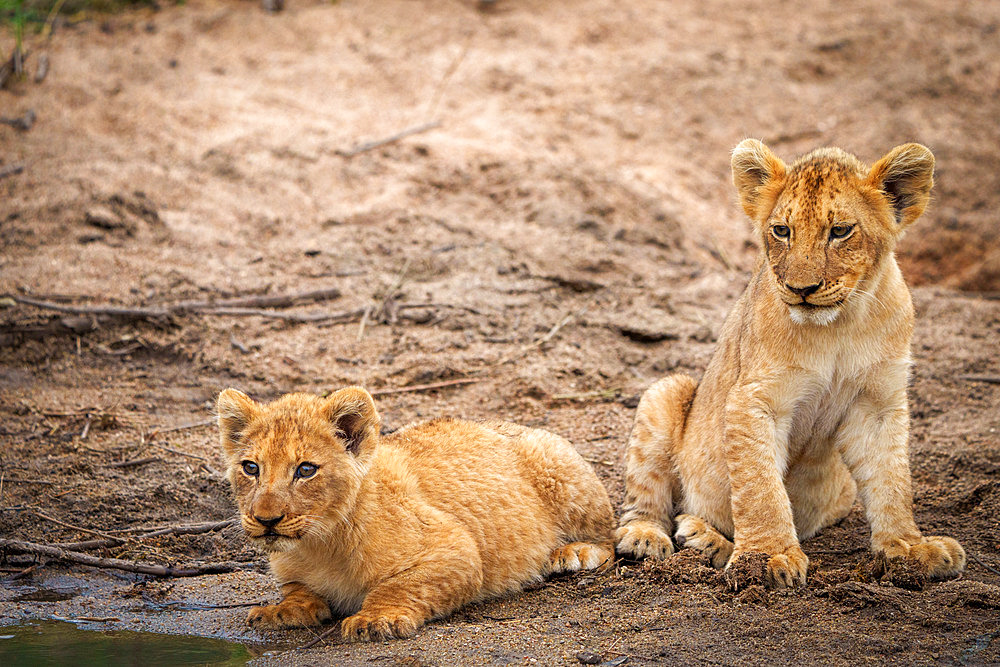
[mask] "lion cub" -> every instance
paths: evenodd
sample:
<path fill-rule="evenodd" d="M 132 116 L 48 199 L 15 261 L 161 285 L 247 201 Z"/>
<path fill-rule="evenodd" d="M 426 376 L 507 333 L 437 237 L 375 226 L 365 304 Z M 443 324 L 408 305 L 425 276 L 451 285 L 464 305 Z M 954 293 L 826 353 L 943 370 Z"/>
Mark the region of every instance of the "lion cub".
<path fill-rule="evenodd" d="M 788 167 L 759 141 L 745 140 L 732 153 L 733 178 L 744 210 L 753 220 L 764 250 L 746 289 L 723 326 L 718 347 L 700 383 L 684 375 L 669 376 L 650 387 L 641 399 L 627 453 L 626 497 L 616 545 L 621 554 L 663 557 L 674 551 L 669 535 L 677 510 L 676 544 L 703 550 L 719 568 L 746 552 L 768 553 L 768 584 L 784 588 L 805 582 L 808 560 L 798 543 L 847 515 L 858 493 L 866 508 L 873 550 L 912 561 L 934 578 L 961 573 L 966 562 L 963 548 L 952 538 L 923 536 L 914 522 L 907 446 L 909 421 L 907 393 L 914 310 L 893 253 L 897 238 L 924 212 L 933 183 L 934 158 L 928 149 L 915 143 L 898 146 L 869 168 L 850 155 L 832 147 L 811 152 Z"/>
<path fill-rule="evenodd" d="M 224 390 L 217 399 L 221 441 L 229 460 L 228 470 L 246 535 L 270 554 L 271 569 L 283 588 L 284 599 L 278 604 L 252 609 L 248 622 L 270 628 L 316 625 L 336 615 L 352 614 L 341 623 L 344 638 L 363 640 L 410 636 L 427 620 L 446 615 L 465 604 L 515 590 L 550 573 L 598 568 L 612 559 L 613 514 L 606 491 L 594 473 L 567 440 L 548 432 L 498 421 L 476 423 L 445 418 L 413 425 L 381 437 L 380 420 L 370 393 L 351 386 L 325 398 L 293 393 L 261 405 L 235 389 Z"/>

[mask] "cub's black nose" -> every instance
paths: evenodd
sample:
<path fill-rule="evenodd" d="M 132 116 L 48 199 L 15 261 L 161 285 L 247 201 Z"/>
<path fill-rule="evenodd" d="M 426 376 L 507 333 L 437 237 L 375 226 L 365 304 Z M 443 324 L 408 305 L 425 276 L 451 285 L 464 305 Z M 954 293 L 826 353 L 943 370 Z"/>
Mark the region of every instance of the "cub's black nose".
<path fill-rule="evenodd" d="M 284 517 L 283 516 L 271 517 L 270 518 L 254 515 L 254 519 L 263 526 L 269 530 L 273 529 Z"/>
<path fill-rule="evenodd" d="M 821 283 L 804 286 L 793 286 L 792 284 L 786 283 L 785 285 L 788 290 L 797 295 L 804 298 L 814 293 L 821 287 Z"/>

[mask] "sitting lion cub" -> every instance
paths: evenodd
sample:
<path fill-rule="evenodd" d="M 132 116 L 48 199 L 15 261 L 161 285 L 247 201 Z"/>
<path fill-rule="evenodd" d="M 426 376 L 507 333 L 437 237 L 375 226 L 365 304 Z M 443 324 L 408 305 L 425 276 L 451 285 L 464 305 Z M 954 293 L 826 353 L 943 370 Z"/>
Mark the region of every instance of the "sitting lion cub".
<path fill-rule="evenodd" d="M 744 140 L 732 153 L 733 178 L 744 210 L 753 220 L 764 250 L 745 291 L 724 324 L 717 349 L 700 384 L 685 375 L 672 375 L 654 384 L 642 397 L 628 448 L 624 513 L 616 536 L 619 553 L 663 557 L 674 551 L 669 535 L 677 510 L 676 544 L 702 550 L 720 568 L 748 551 L 768 554 L 767 579 L 771 586 L 788 587 L 805 582 L 808 560 L 798 543 L 847 515 L 859 492 L 870 524 L 872 549 L 910 560 L 931 577 L 946 577 L 963 571 L 966 553 L 952 538 L 923 536 L 914 523 L 907 447 L 908 423 L 907 387 L 914 309 L 892 251 L 903 230 L 923 213 L 933 184 L 934 157 L 924 145 L 908 144 L 897 147 L 869 168 L 837 148 L 819 149 L 787 166 L 759 141 Z"/>
<path fill-rule="evenodd" d="M 444 419 L 408 426 L 390 435 L 380 436 L 380 419 L 369 392 L 352 386 L 324 398 L 292 393 L 264 405 L 231 388 L 221 392 L 217 402 L 221 439 L 229 460 L 228 470 L 246 535 L 270 554 L 271 569 L 283 588 L 284 599 L 278 604 L 252 609 L 248 621 L 271 628 L 317 625 L 335 615 L 353 614 L 341 623 L 344 637 L 362 640 L 410 636 L 429 619 L 444 616 L 467 603 L 511 591 L 551 573 L 598 568 L 612 559 L 613 516 L 607 493 L 593 471 L 567 440 L 548 432 L 499 421 L 477 423 Z"/>

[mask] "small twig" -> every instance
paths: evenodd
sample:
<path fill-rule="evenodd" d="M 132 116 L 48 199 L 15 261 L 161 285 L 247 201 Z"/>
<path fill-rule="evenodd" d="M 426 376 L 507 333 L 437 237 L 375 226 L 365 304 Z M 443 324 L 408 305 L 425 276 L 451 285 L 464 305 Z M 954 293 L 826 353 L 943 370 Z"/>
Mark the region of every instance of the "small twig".
<path fill-rule="evenodd" d="M 214 424 L 218 421 L 213 418 L 207 419 L 171 427 L 156 428 L 151 432 L 159 434 L 191 429 Z"/>
<path fill-rule="evenodd" d="M 236 339 L 235 335 L 231 334 L 230 338 L 230 342 L 231 346 L 239 351 L 243 354 L 249 354 L 250 350 L 246 346 Z"/>
<path fill-rule="evenodd" d="M 6 478 L 6 483 L 25 484 L 55 485 L 57 483 L 51 480 L 35 479 Z"/>
<path fill-rule="evenodd" d="M 991 572 L 997 575 L 1000 575 L 1000 570 L 997 569 L 989 565 L 984 562 L 974 553 L 970 551 L 966 551 L 967 555 L 973 560 L 981 566 Z"/>
<path fill-rule="evenodd" d="M 523 356 L 534 349 L 540 347 L 553 338 L 569 322 L 583 314 L 589 306 L 589 303 L 576 312 L 567 314 L 562 318 L 544 335 L 532 342 L 524 346 L 517 351 L 503 358 L 491 365 L 497 366 L 505 364 L 517 359 Z"/>
<path fill-rule="evenodd" d="M 217 531 L 233 525 L 237 522 L 237 519 L 228 519 L 228 520 L 195 524 L 169 526 L 140 535 L 137 539 L 146 539 L 170 534 L 177 535 L 187 535 L 200 534 Z"/>
<path fill-rule="evenodd" d="M 610 388 L 603 390 L 598 390 L 575 394 L 559 394 L 551 396 L 553 400 L 579 400 L 593 398 L 601 398 L 609 400 L 613 399 L 621 394 L 621 388 Z"/>
<path fill-rule="evenodd" d="M 89 416 L 80 435 L 80 440 L 86 440 L 87 436 L 88 436 L 92 421 L 92 420 Z"/>
<path fill-rule="evenodd" d="M 35 564 L 15 572 L 7 577 L 3 578 L 2 582 L 13 582 L 32 575 L 39 566 L 39 564 Z"/>
<path fill-rule="evenodd" d="M 66 528 L 80 532 L 95 535 L 102 538 L 109 539 L 118 539 L 110 535 L 93 529 L 86 528 L 68 523 L 40 512 L 34 509 L 33 513 L 38 517 Z"/>
<path fill-rule="evenodd" d="M 16 163 L 0 168 L 0 179 L 6 178 L 6 177 L 22 173 L 25 169 L 25 163 L 21 162 L 22 163 Z"/>
<path fill-rule="evenodd" d="M 433 383 L 371 390 L 370 394 L 374 396 L 425 391 L 447 387 L 481 382 L 483 379 L 475 378 L 462 378 L 460 379 L 450 380 Z"/>
<path fill-rule="evenodd" d="M 121 619 L 117 617 L 97 617 L 89 616 L 67 617 L 63 617 L 52 613 L 49 618 L 65 622 L 74 623 L 109 622 L 120 622 Z"/>
<path fill-rule="evenodd" d="M 607 460 L 590 458 L 585 458 L 585 460 L 591 463 L 598 464 L 610 467 L 614 467 L 615 463 Z"/>
<path fill-rule="evenodd" d="M 322 633 L 318 635 L 312 640 L 305 644 L 299 647 L 299 649 L 303 650 L 311 648 L 321 642 L 324 642 L 328 637 L 336 632 L 340 628 L 340 624 L 335 624 Z"/>
<path fill-rule="evenodd" d="M 205 457 L 198 455 L 185 452 L 162 445 L 159 445 L 154 443 L 150 443 L 151 446 L 171 453 L 205 462 L 209 461 Z"/>
<path fill-rule="evenodd" d="M 334 152 L 341 157 L 351 158 L 359 154 L 379 148 L 383 146 L 391 144 L 408 137 L 435 129 L 441 126 L 442 122 L 437 120 L 410 128 L 385 138 L 369 142 L 363 143 L 349 150 L 338 150 Z"/>
<path fill-rule="evenodd" d="M 1000 384 L 1000 376 L 994 375 L 962 375 L 958 378 L 968 381 L 994 384 Z"/>
<path fill-rule="evenodd" d="M 114 468 L 125 468 L 139 466 L 159 461 L 162 460 L 158 457 L 154 456 L 146 457 L 107 464 L 103 467 Z"/>
<path fill-rule="evenodd" d="M 0 548 L 20 553 L 31 553 L 45 556 L 62 561 L 75 563 L 92 567 L 120 570 L 163 577 L 189 577 L 229 572 L 239 569 L 236 563 L 213 563 L 183 568 L 151 564 L 112 558 L 100 558 L 77 552 L 69 551 L 50 545 L 0 538 Z"/>
<path fill-rule="evenodd" d="M 167 608 L 185 611 L 214 610 L 212 609 L 230 609 L 260 606 L 265 606 L 270 603 L 266 600 L 262 600 L 254 602 L 219 604 L 212 604 L 193 602 L 189 602 L 180 600 L 160 602 L 145 598 L 144 599 L 147 604 L 156 608 Z"/>

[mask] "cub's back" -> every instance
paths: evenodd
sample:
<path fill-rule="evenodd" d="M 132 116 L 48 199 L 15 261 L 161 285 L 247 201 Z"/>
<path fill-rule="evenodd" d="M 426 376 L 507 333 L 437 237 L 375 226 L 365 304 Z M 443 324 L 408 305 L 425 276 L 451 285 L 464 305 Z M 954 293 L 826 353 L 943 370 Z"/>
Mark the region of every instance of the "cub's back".
<path fill-rule="evenodd" d="M 610 500 L 593 471 L 568 441 L 550 432 L 500 421 L 474 422 L 449 419 L 440 419 L 406 427 L 382 439 L 382 455 L 391 457 L 418 490 L 422 501 L 461 522 L 476 542 L 484 562 L 484 597 L 510 588 L 520 572 L 537 569 L 557 545 L 572 541 L 608 541 L 613 524 Z"/>

